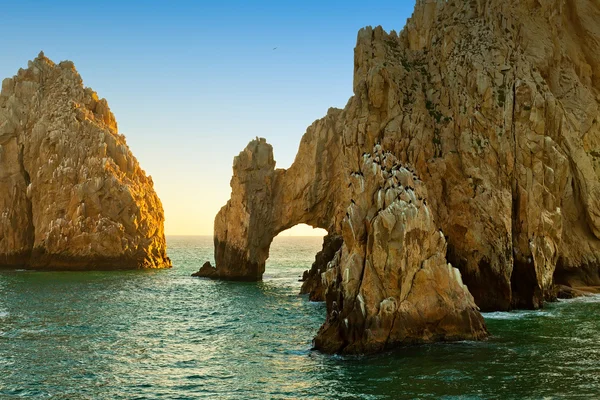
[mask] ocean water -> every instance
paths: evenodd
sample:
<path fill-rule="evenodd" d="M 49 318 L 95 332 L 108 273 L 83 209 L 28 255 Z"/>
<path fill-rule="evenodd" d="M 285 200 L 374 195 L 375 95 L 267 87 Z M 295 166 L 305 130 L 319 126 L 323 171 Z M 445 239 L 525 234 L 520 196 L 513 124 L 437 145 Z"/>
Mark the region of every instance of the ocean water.
<path fill-rule="evenodd" d="M 320 238 L 276 237 L 263 283 L 239 283 L 204 280 L 190 277 L 212 254 L 212 239 L 204 237 L 169 237 L 169 253 L 176 268 L 163 271 L 98 272 L 93 273 L 9 271 L 0 272 L 0 399 L 270 399 L 412 399 L 507 399 L 600 398 L 600 297 L 558 302 L 536 312 L 491 313 L 484 315 L 492 336 L 488 341 L 408 347 L 375 356 L 361 357 L 326 356 L 311 350 L 311 340 L 325 317 L 324 304 L 309 302 L 306 296 L 299 296 L 299 276 L 311 263 L 322 242 Z"/>

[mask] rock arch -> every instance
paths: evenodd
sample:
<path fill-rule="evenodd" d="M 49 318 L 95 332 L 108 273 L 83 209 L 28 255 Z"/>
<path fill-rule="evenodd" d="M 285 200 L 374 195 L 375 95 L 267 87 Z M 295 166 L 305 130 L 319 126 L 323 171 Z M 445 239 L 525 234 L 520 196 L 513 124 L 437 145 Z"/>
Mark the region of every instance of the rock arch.
<path fill-rule="evenodd" d="M 234 280 L 256 281 L 262 279 L 272 240 L 280 233 L 302 223 L 331 232 L 336 232 L 336 221 L 341 221 L 342 210 L 340 204 L 341 191 L 332 191 L 330 185 L 342 184 L 341 168 L 337 162 L 340 158 L 340 138 L 335 129 L 340 110 L 332 109 L 327 117 L 318 121 L 309 128 L 301 143 L 299 153 L 290 169 L 276 169 L 272 146 L 262 138 L 256 138 L 234 159 L 231 198 L 215 217 L 214 234 L 216 268 L 204 268 L 201 276 Z"/>
<path fill-rule="evenodd" d="M 339 159 L 341 135 L 334 130 L 336 110 L 310 128 L 302 141 L 297 159 L 289 170 L 275 170 L 272 147 L 263 139 L 255 139 L 234 159 L 231 200 L 221 210 L 215 220 L 215 269 L 207 262 L 195 276 L 237 280 L 258 280 L 262 278 L 271 242 L 278 233 L 299 223 L 304 223 L 329 230 L 324 246 L 303 287 L 315 300 L 327 300 L 327 319 L 315 339 L 316 347 L 326 352 L 358 353 L 379 351 L 402 343 L 427 342 L 442 340 L 482 339 L 488 334 L 485 325 L 471 295 L 461 279 L 460 272 L 446 262 L 446 240 L 434 222 L 433 215 L 427 205 L 427 189 L 414 172 L 401 166 L 395 156 L 376 145 L 371 153 L 365 153 L 359 157 L 359 167 L 354 173 L 344 173 L 350 167 Z"/>

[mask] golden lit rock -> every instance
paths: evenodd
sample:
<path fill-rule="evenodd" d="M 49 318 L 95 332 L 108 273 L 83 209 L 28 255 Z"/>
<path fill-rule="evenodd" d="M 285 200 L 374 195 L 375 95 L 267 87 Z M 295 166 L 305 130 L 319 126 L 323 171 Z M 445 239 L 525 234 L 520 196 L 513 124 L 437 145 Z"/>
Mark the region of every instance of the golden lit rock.
<path fill-rule="evenodd" d="M 0 98 L 0 267 L 21 267 L 41 269 L 117 269 L 170 267 L 163 230 L 164 216 L 161 202 L 154 191 L 152 179 L 147 177 L 130 151 L 123 136 L 118 133 L 115 119 L 105 99 L 99 99 L 95 92 L 83 86 L 82 80 L 71 62 L 65 61 L 57 65 L 41 54 L 14 77 L 3 80 Z"/>

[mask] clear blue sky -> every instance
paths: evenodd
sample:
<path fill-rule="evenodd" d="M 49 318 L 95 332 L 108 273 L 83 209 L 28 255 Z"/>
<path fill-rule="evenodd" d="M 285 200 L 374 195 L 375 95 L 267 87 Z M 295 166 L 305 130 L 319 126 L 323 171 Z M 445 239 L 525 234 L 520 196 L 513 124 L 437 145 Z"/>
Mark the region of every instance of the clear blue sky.
<path fill-rule="evenodd" d="M 165 208 L 167 234 L 211 234 L 214 215 L 229 197 L 232 160 L 255 135 L 265 137 L 274 147 L 278 167 L 287 168 L 293 161 L 301 136 L 313 121 L 324 116 L 329 107 L 343 107 L 352 94 L 353 50 L 358 30 L 367 25 L 381 25 L 387 30 L 400 30 L 412 13 L 414 1 L 284 1 L 40 1 L 21 0 L 3 3 L 0 29 L 0 78 L 12 76 L 41 50 L 54 61 L 72 60 L 87 85 L 106 98 L 130 147 L 147 173 L 153 176 L 156 188 Z M 311 232 L 299 229 L 298 234 Z"/>

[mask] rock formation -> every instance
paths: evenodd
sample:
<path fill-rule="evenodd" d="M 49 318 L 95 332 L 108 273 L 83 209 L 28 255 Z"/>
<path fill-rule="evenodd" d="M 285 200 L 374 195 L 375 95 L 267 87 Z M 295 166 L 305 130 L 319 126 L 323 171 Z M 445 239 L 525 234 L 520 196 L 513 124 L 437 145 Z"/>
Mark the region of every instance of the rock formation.
<path fill-rule="evenodd" d="M 354 95 L 343 110 L 330 109 L 326 117 L 314 123 L 303 136 L 295 163 L 287 170 L 275 170 L 271 147 L 262 140 L 252 142 L 235 160 L 231 199 L 215 218 L 215 268 L 208 270 L 212 276 L 231 279 L 261 279 L 272 237 L 299 222 L 327 229 L 330 235 L 342 235 L 344 244 L 332 260 L 322 260 L 328 269 L 312 276 L 311 291 L 324 291 L 329 315 L 316 340 L 317 347 L 330 351 L 371 351 L 404 342 L 481 336 L 484 330 L 451 268 L 443 272 L 446 260 L 458 268 L 477 305 L 484 310 L 536 308 L 555 296 L 554 283 L 576 286 L 600 285 L 600 3 L 590 0 L 446 0 L 417 0 L 414 14 L 400 34 L 384 32 L 380 27 L 361 29 L 355 50 Z M 400 194 L 390 189 L 389 176 L 375 177 L 376 183 L 368 182 L 364 156 L 382 159 L 380 153 L 388 160 L 397 159 L 397 168 L 411 170 L 423 183 L 405 188 L 403 193 L 418 192 L 428 205 L 411 204 L 421 211 L 411 214 L 403 205 L 386 221 L 387 209 Z M 390 231 L 391 220 L 407 229 L 418 225 L 419 246 L 404 254 L 412 236 Z M 443 234 L 437 243 L 430 227 L 434 222 Z M 359 180 L 368 194 L 356 199 Z M 416 270 L 420 266 L 412 286 L 406 278 Z M 381 260 L 391 255 L 391 264 Z"/>
<path fill-rule="evenodd" d="M 460 272 L 446 261 L 446 243 L 444 235 L 434 222 L 433 215 L 427 204 L 427 191 L 424 184 L 410 171 L 398 164 L 395 155 L 381 151 L 381 145 L 376 145 L 375 151 L 364 155 L 360 172 L 352 174 L 350 180 L 351 201 L 342 223 L 343 245 L 321 275 L 328 307 L 327 320 L 315 339 L 316 347 L 326 352 L 359 353 L 379 351 L 395 344 L 484 338 L 487 334 L 483 319 L 471 295 L 462 281 Z"/>
<path fill-rule="evenodd" d="M 154 191 L 152 179 L 147 177 L 126 145 L 125 138 L 118 133 L 116 121 L 106 102 L 90 89 L 83 86 L 82 80 L 71 62 L 66 61 L 56 65 L 41 53 L 14 77 L 3 80 L 0 98 L 0 268 L 70 269 L 117 269 L 170 267 L 163 229 L 164 216 L 161 202 Z"/>
<path fill-rule="evenodd" d="M 348 193 L 340 190 L 331 190 L 333 186 L 340 187 L 349 185 L 338 162 L 343 159 L 336 131 L 341 128 L 335 125 L 339 111 L 332 110 L 329 116 L 313 124 L 302 140 L 299 153 L 293 166 L 287 170 L 275 169 L 272 147 L 262 138 L 254 140 L 233 160 L 232 197 L 215 218 L 215 253 L 216 269 L 206 269 L 201 275 L 216 278 L 253 281 L 261 279 L 265 269 L 265 264 L 273 238 L 283 231 L 301 223 L 334 231 L 334 219 L 342 217 L 345 212 L 339 206 L 346 200 L 340 200 L 338 196 L 346 196 L 349 203 Z"/>
<path fill-rule="evenodd" d="M 341 235 L 333 234 L 329 234 L 324 237 L 322 250 L 316 254 L 315 261 L 310 270 L 305 271 L 302 277 L 303 284 L 300 291 L 300 294 L 308 294 L 310 301 L 325 301 L 325 287 L 321 283 L 321 274 L 329 268 L 329 264 L 343 244 L 343 238 Z"/>

